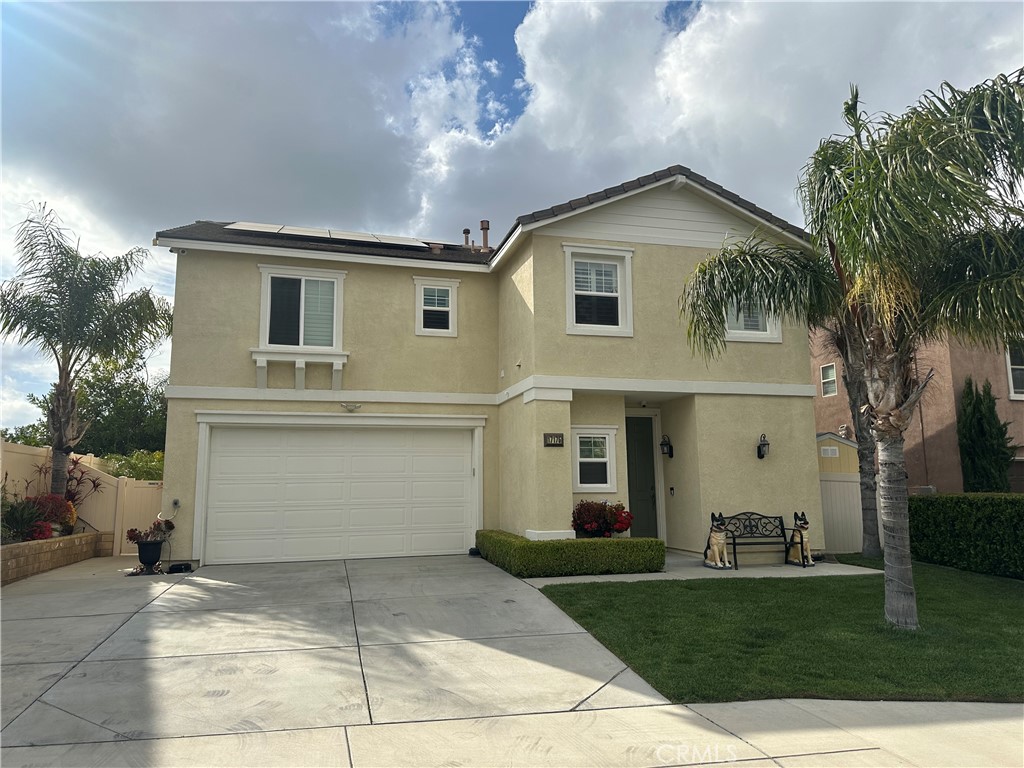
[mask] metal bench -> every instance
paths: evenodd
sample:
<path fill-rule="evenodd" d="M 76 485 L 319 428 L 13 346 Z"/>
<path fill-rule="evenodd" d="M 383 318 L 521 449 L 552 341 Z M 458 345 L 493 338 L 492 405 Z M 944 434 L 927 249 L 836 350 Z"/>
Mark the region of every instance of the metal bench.
<path fill-rule="evenodd" d="M 795 534 L 796 538 L 794 543 L 799 546 L 801 565 L 806 568 L 808 564 L 803 556 L 803 531 L 796 529 L 786 529 L 782 516 L 768 516 L 749 511 L 725 517 L 725 530 L 732 543 L 732 561 L 734 570 L 739 570 L 736 550 L 737 546 L 760 545 L 781 543 L 783 550 L 783 563 L 787 563 L 787 556 L 791 536 Z"/>

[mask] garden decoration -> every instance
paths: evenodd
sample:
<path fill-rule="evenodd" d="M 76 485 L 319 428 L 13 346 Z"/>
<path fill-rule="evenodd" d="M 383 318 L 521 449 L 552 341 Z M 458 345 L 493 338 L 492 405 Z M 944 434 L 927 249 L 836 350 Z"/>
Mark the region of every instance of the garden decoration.
<path fill-rule="evenodd" d="M 810 525 L 805 512 L 794 513 L 794 528 L 790 540 L 790 545 L 787 551 L 787 564 L 798 565 L 806 567 L 815 565 L 810 549 L 809 529 Z"/>
<path fill-rule="evenodd" d="M 150 527 L 144 530 L 133 528 L 126 531 L 126 539 L 130 542 L 138 545 L 140 565 L 126 575 L 150 575 L 163 573 L 160 563 L 161 552 L 163 544 L 170 536 L 175 527 L 172 521 L 158 518 Z"/>
<path fill-rule="evenodd" d="M 721 570 L 732 570 L 732 565 L 728 559 L 727 544 L 727 536 L 724 515 L 711 513 L 711 526 L 704 554 L 704 566 L 710 568 Z"/>

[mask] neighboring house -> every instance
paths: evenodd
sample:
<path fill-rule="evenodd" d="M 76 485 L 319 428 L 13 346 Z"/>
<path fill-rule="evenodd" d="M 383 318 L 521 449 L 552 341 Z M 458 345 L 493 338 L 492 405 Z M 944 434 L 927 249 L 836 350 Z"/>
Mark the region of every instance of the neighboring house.
<path fill-rule="evenodd" d="M 814 522 L 813 548 L 824 547 L 805 326 L 767 322 L 755 307 L 740 313 L 725 355 L 708 366 L 688 350 L 677 301 L 687 275 L 727 239 L 756 232 L 790 245 L 806 246 L 805 233 L 679 165 L 521 218 L 494 249 L 484 228 L 481 245 L 439 243 L 324 229 L 207 220 L 159 232 L 154 242 L 178 254 L 165 473 L 165 512 L 176 509 L 175 555 L 212 564 L 467 552 L 478 528 L 500 528 L 533 538 L 571 537 L 571 508 L 582 497 L 624 501 L 636 516 L 632 535 L 660 537 L 675 549 L 703 551 L 710 513 L 750 510 L 787 516 L 804 509 Z M 768 457 L 759 461 L 755 447 L 763 433 L 771 443 Z"/>
<path fill-rule="evenodd" d="M 1011 490 L 1024 493 L 1024 346 L 986 350 L 978 347 L 966 347 L 954 340 L 946 343 L 933 343 L 921 349 L 917 356 L 917 369 L 922 376 L 931 368 L 935 373 L 905 435 L 905 452 L 909 486 L 913 488 L 931 486 L 939 492 L 963 492 L 963 483 L 957 434 L 957 414 L 965 380 L 969 375 L 980 388 L 987 378 L 991 383 L 1000 419 L 1010 422 L 1009 435 L 1018 448 L 1016 458 L 1010 469 Z M 825 349 L 820 334 L 812 339 L 812 378 L 816 381 L 815 416 L 818 430 L 840 433 L 843 424 L 852 440 L 855 436 L 843 376 L 842 362 L 835 352 Z"/>

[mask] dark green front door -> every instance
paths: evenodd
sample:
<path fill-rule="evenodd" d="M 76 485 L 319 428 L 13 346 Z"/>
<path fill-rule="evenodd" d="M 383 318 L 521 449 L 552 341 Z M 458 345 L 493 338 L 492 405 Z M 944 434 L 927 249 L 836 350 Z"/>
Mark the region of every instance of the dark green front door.
<path fill-rule="evenodd" d="M 630 535 L 637 537 L 658 537 L 657 520 L 656 491 L 654 460 L 653 419 L 645 417 L 627 417 L 626 422 L 629 510 L 634 516 Z"/>

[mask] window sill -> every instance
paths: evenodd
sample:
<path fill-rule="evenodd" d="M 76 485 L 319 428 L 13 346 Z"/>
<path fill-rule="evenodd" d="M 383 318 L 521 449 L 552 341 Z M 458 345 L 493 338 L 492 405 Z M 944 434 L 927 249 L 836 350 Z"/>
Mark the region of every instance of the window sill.
<path fill-rule="evenodd" d="M 293 362 L 295 367 L 295 390 L 303 390 L 305 381 L 305 368 L 307 364 L 329 364 L 333 366 L 332 390 L 341 390 L 343 368 L 349 357 L 349 353 L 332 349 L 302 348 L 277 348 L 262 347 L 249 349 L 256 366 L 257 388 L 267 388 L 267 362 Z"/>
<path fill-rule="evenodd" d="M 569 335 L 584 335 L 614 337 L 633 337 L 633 332 L 632 328 L 617 327 L 609 326 L 574 326 L 567 327 L 566 332 Z"/>

